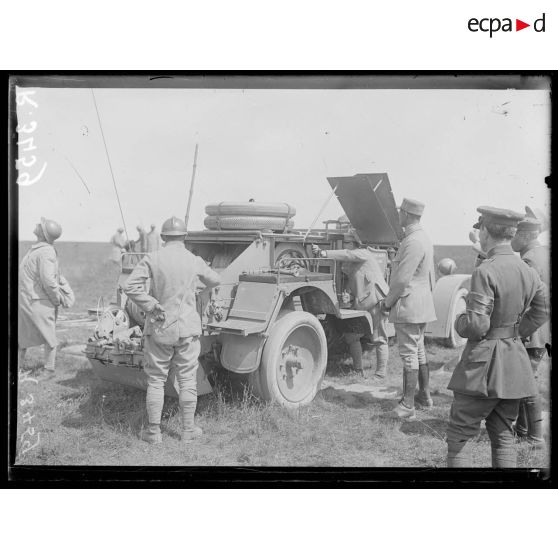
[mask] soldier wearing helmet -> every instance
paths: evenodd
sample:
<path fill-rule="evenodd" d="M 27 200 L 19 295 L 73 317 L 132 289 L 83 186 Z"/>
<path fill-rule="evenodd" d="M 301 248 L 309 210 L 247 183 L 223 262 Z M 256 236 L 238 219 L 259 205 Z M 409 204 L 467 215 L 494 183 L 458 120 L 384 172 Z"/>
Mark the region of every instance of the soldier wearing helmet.
<path fill-rule="evenodd" d="M 544 284 L 549 288 L 550 274 L 550 256 L 548 247 L 542 246 L 538 240 L 539 235 L 542 229 L 542 222 L 535 218 L 529 217 L 518 223 L 516 234 L 511 242 L 511 246 L 514 251 L 519 253 L 523 261 L 537 272 Z M 525 440 L 535 447 L 544 447 L 544 440 L 542 430 L 542 411 L 540 395 L 538 394 L 522 399 L 520 403 L 518 418 L 515 425 L 515 431 L 518 440 Z M 536 379 L 539 365 L 546 351 L 546 345 L 551 343 L 549 324 L 548 322 L 524 340 L 534 374 Z"/>
<path fill-rule="evenodd" d="M 516 457 L 512 425 L 518 414 L 520 399 L 536 395 L 536 387 L 528 354 L 520 338 L 530 335 L 549 319 L 548 291 L 537 272 L 514 254 L 510 242 L 523 215 L 510 210 L 482 206 L 477 209 L 481 214 L 479 234 L 480 247 L 488 257 L 474 269 L 471 279 L 471 288 L 467 298 L 466 312 L 457 317 L 455 325 L 457 332 L 468 340 L 448 386 L 454 393 L 447 434 L 448 454 L 447 467 L 472 467 L 472 456 L 470 440 L 479 434 L 481 422 L 485 420 L 492 449 L 492 466 L 496 468 L 516 467 Z"/>
<path fill-rule="evenodd" d="M 202 435 L 202 430 L 193 423 L 197 400 L 196 375 L 200 351 L 201 319 L 196 308 L 196 288 L 202 284 L 208 289 L 220 284 L 220 276 L 209 267 L 201 258 L 194 255 L 185 248 L 186 225 L 180 218 L 172 217 L 163 223 L 161 237 L 164 243 L 160 249 L 146 254 L 133 271 L 124 288 L 126 295 L 145 312 L 144 341 L 145 368 L 148 378 L 146 401 L 149 426 L 142 434 L 142 440 L 151 443 L 162 443 L 160 426 L 164 395 L 164 387 L 170 368 L 174 369 L 179 387 L 179 399 L 182 421 L 182 442 L 187 443 Z"/>
<path fill-rule="evenodd" d="M 429 368 L 424 345 L 424 337 L 426 324 L 436 319 L 433 297 L 432 293 L 435 281 L 432 243 L 422 228 L 420 221 L 425 205 L 420 201 L 404 198 L 399 211 L 399 220 L 406 233 L 392 262 L 389 287 L 389 291 L 382 304 L 382 310 L 389 314 L 389 321 L 394 323 L 400 356 L 403 362 L 403 397 L 392 413 L 397 418 L 415 419 L 415 402 L 426 408 L 432 407 L 433 403 L 429 389 Z M 419 390 L 415 398 L 417 382 Z"/>
<path fill-rule="evenodd" d="M 56 348 L 58 344 L 55 331 L 55 324 L 59 305 L 68 306 L 73 302 L 73 294 L 66 280 L 60 275 L 57 257 L 53 244 L 61 235 L 62 229 L 58 223 L 53 220 L 42 218 L 33 231 L 38 241 L 33 245 L 22 260 L 19 267 L 19 295 L 18 340 L 20 366 L 22 366 L 27 348 L 44 344 L 45 361 L 44 370 L 52 374 L 55 372 L 55 364 Z"/>

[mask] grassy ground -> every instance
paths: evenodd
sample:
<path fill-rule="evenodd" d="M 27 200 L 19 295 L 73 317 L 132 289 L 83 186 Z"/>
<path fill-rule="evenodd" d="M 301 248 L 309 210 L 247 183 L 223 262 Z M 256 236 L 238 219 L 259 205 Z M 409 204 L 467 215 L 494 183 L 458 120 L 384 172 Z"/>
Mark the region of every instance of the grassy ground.
<path fill-rule="evenodd" d="M 180 445 L 177 400 L 166 399 L 163 416 L 163 445 L 154 447 L 139 440 L 138 436 L 145 422 L 144 392 L 100 380 L 93 374 L 87 361 L 59 351 L 56 376 L 50 378 L 43 373 L 19 379 L 18 412 L 17 463 L 40 465 L 198 465 L 271 466 L 444 467 L 446 454 L 445 433 L 452 395 L 446 388 L 451 372 L 441 367 L 457 358 L 459 352 L 429 341 L 427 348 L 432 370 L 432 384 L 435 407 L 429 412 L 419 412 L 417 422 L 398 422 L 383 415 L 396 404 L 401 387 L 401 366 L 395 346 L 391 350 L 385 389 L 395 394 L 389 399 L 352 389 L 355 383 L 367 384 L 352 374 L 347 355 L 332 355 L 328 364 L 326 382 L 312 404 L 295 412 L 289 412 L 275 405 L 264 405 L 256 400 L 237 382 L 228 386 L 224 383 L 213 393 L 199 397 L 197 419 L 205 434 L 203 438 L 185 448 Z M 99 293 L 110 299 L 117 274 L 106 259 L 106 246 L 94 245 L 88 248 L 68 244 L 59 248 L 62 270 L 76 291 L 78 302 L 71 312 L 78 314 L 96 304 Z M 92 327 L 69 327 L 61 321 L 58 335 L 62 346 L 85 343 Z M 519 444 L 519 463 L 521 467 L 545 467 L 549 461 L 545 452 L 531 450 L 526 444 Z M 484 427 L 474 445 L 475 466 L 490 467 L 490 446 Z M 548 365 L 544 365 L 539 380 L 546 411 L 549 405 Z M 42 354 L 37 348 L 28 351 L 28 366 L 39 370 Z M 468 256 L 463 249 L 462 266 L 467 265 Z"/>

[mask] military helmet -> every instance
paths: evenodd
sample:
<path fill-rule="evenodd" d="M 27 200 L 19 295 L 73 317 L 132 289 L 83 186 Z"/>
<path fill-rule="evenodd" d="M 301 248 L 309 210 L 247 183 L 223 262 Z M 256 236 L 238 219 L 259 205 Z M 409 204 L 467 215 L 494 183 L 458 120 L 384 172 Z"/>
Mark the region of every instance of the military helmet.
<path fill-rule="evenodd" d="M 454 260 L 450 258 L 443 258 L 438 264 L 438 270 L 442 276 L 454 274 L 457 268 L 456 264 Z"/>
<path fill-rule="evenodd" d="M 56 221 L 48 219 L 41 217 L 40 225 L 44 235 L 47 242 L 52 244 L 54 241 L 60 237 L 62 233 L 62 229 L 60 225 Z"/>
<path fill-rule="evenodd" d="M 183 220 L 173 216 L 165 221 L 162 226 L 161 231 L 161 235 L 170 236 L 183 236 L 187 234 L 186 224 Z"/>

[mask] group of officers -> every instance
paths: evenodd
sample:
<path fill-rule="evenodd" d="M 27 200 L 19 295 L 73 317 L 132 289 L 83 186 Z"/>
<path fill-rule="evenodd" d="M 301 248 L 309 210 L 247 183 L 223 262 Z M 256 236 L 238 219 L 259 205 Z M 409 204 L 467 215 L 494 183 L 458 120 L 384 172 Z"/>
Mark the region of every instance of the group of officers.
<path fill-rule="evenodd" d="M 550 341 L 547 324 L 550 312 L 549 283 L 549 253 L 537 240 L 542 224 L 535 219 L 511 210 L 482 206 L 477 224 L 479 257 L 472 275 L 465 313 L 457 317 L 455 329 L 467 342 L 448 387 L 454 394 L 447 434 L 447 465 L 452 468 L 473 466 L 470 441 L 480 432 L 481 421 L 485 421 L 492 448 L 492 466 L 499 468 L 516 466 L 515 440 L 522 438 L 537 446 L 543 444 L 541 404 L 534 375 Z M 399 220 L 405 234 L 399 248 L 391 259 L 389 285 L 372 249 L 347 241 L 343 250 L 323 250 L 312 244 L 314 256 L 342 261 L 343 272 L 347 275 L 352 308 L 370 311 L 377 359 L 374 381 L 381 381 L 386 375 L 388 356 L 387 321 L 394 323 L 399 353 L 403 364 L 403 394 L 390 416 L 405 420 L 415 420 L 417 406 L 427 411 L 435 405 L 429 387 L 430 374 L 424 341 L 426 324 L 436 319 L 433 292 L 435 281 L 433 247 L 420 222 L 425 208 L 422 202 L 405 198 L 399 208 Z M 196 375 L 200 350 L 201 320 L 196 308 L 195 295 L 197 287 L 212 288 L 220 284 L 220 277 L 205 261 L 185 248 L 186 224 L 174 216 L 163 223 L 161 231 L 162 246 L 148 252 L 134 269 L 124 289 L 127 296 L 145 312 L 144 345 L 145 368 L 148 378 L 146 401 L 149 424 L 140 436 L 148 443 L 162 443 L 160 427 L 165 383 L 170 369 L 174 368 L 178 382 L 183 442 L 188 444 L 203 434 L 194 421 L 197 398 Z M 21 359 L 27 347 L 44 343 L 51 348 L 55 342 L 54 327 L 57 307 L 64 302 L 52 243 L 62 232 L 58 224 L 54 234 L 48 233 L 43 219 L 35 230 L 38 240 L 20 264 L 20 316 L 18 336 Z M 363 372 L 361 331 L 348 320 L 345 335 L 356 371 Z M 55 366 L 53 356 L 44 367 Z"/>

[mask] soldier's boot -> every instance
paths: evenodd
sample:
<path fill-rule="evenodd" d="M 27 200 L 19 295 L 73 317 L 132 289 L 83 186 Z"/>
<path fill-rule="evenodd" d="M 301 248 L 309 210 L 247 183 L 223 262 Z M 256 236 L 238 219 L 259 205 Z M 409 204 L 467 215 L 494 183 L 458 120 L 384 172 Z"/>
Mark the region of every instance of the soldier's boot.
<path fill-rule="evenodd" d="M 514 432 L 516 436 L 517 441 L 521 441 L 522 439 L 526 438 L 528 434 L 527 421 L 527 413 L 525 401 L 525 398 L 520 400 L 518 416 L 514 426 Z"/>
<path fill-rule="evenodd" d="M 147 428 L 142 431 L 141 436 L 141 440 L 142 440 L 151 444 L 162 444 L 162 436 L 160 428 L 160 424 L 150 423 Z"/>
<path fill-rule="evenodd" d="M 182 419 L 182 424 L 181 439 L 182 443 L 187 444 L 191 443 L 193 440 L 202 436 L 203 432 L 201 428 L 195 425 L 194 418 L 197 402 L 198 401 L 180 401 L 180 408 Z"/>
<path fill-rule="evenodd" d="M 542 429 L 542 415 L 541 400 L 539 395 L 535 395 L 521 400 L 520 406 L 523 406 L 524 410 L 524 414 L 523 415 L 526 421 L 526 441 L 535 449 L 543 449 L 545 446 Z M 517 422 L 516 424 L 516 432 L 517 430 Z"/>
<path fill-rule="evenodd" d="M 418 369 L 410 369 L 405 367 L 403 371 L 403 396 L 394 410 L 389 413 L 392 418 L 397 418 L 409 420 L 414 420 L 416 417 L 414 402 L 415 391 L 418 379 Z"/>
<path fill-rule="evenodd" d="M 415 402 L 419 404 L 421 407 L 432 408 L 433 406 L 433 401 L 430 394 L 429 385 L 430 374 L 429 367 L 428 363 L 419 365 L 418 376 L 418 382 L 419 390 L 415 397 Z"/>
<path fill-rule="evenodd" d="M 44 347 L 44 353 L 45 359 L 44 370 L 50 374 L 54 374 L 55 372 L 56 347 L 51 347 L 45 344 Z"/>
<path fill-rule="evenodd" d="M 387 344 L 381 344 L 376 347 L 376 368 L 374 376 L 375 379 L 383 379 L 386 377 L 388 360 L 389 358 L 389 349 Z"/>
<path fill-rule="evenodd" d="M 353 363 L 353 368 L 355 373 L 362 376 L 364 374 L 363 369 L 363 359 L 362 348 L 361 344 L 360 339 L 353 340 L 349 345 L 349 352 L 351 356 Z"/>
<path fill-rule="evenodd" d="M 472 449 L 471 444 L 467 441 L 452 441 L 448 440 L 447 443 L 448 447 L 447 460 L 447 468 L 469 468 L 473 466 L 472 459 Z"/>
<path fill-rule="evenodd" d="M 154 444 L 162 443 L 162 437 L 160 429 L 160 424 L 164 400 L 164 390 L 162 386 L 160 387 L 149 385 L 148 384 L 146 396 L 146 407 L 148 416 L 149 424 L 148 428 L 142 431 L 141 436 L 141 440 Z"/>
<path fill-rule="evenodd" d="M 514 448 L 513 443 L 508 445 L 496 445 L 493 441 L 492 446 L 492 468 L 513 468 L 517 467 L 517 456 L 515 446 Z"/>

